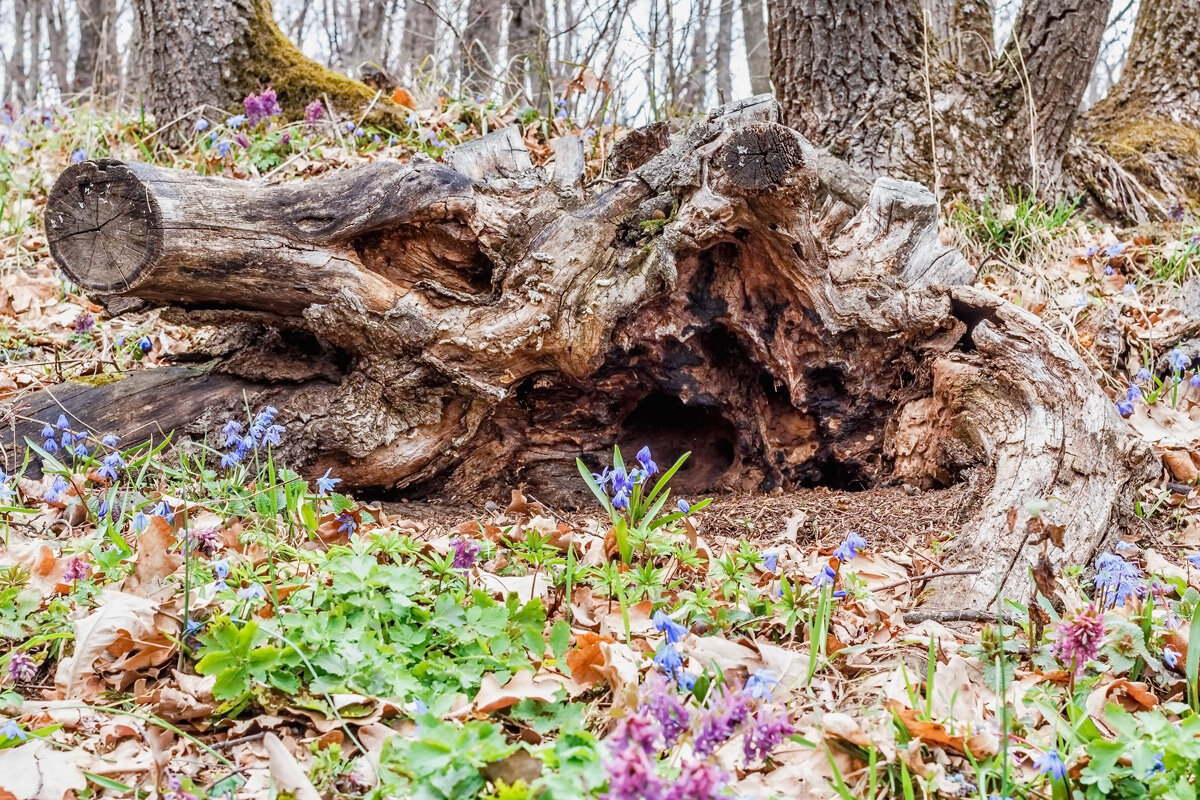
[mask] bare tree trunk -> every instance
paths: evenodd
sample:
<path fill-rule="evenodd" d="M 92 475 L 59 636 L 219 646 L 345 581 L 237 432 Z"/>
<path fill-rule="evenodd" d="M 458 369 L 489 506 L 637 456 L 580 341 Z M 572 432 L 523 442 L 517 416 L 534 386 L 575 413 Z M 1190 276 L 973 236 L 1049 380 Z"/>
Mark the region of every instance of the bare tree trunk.
<path fill-rule="evenodd" d="M 944 64 L 926 46 L 926 29 L 918 0 L 864 0 L 849 5 L 836 0 L 773 0 L 771 36 L 773 79 L 790 121 L 813 140 L 873 174 L 898 174 L 953 191 L 979 195 L 991 185 L 1036 187 L 1048 191 L 1058 183 L 1062 161 L 1106 23 L 1111 0 L 1081 3 L 1076 0 L 1025 0 L 1009 42 L 993 70 L 978 72 Z"/>
<path fill-rule="evenodd" d="M 549 110 L 549 96 L 552 86 L 549 59 L 545 0 L 510 0 L 508 78 L 513 87 L 528 93 L 531 105 L 545 113 Z"/>
<path fill-rule="evenodd" d="M 45 17 L 45 28 L 47 35 L 50 73 L 54 76 L 56 87 L 61 93 L 70 92 L 71 84 L 69 79 L 70 63 L 70 38 L 67 33 L 65 0 L 43 0 L 43 10 Z"/>
<path fill-rule="evenodd" d="M 438 34 L 438 11 L 437 0 L 405 0 L 405 16 L 401 58 L 409 65 L 410 77 L 420 71 L 439 73 L 432 59 L 435 52 Z"/>
<path fill-rule="evenodd" d="M 740 0 L 743 26 L 743 42 L 745 48 L 752 95 L 771 93 L 771 54 L 768 40 L 763 0 Z M 772 14 L 776 13 L 772 7 Z"/>
<path fill-rule="evenodd" d="M 582 196 L 582 158 L 550 184 L 532 167 L 519 130 L 506 128 L 448 153 L 446 163 L 381 161 L 285 187 L 202 177 L 159 167 L 102 160 L 70 166 L 57 181 L 47 203 L 47 241 L 66 274 L 110 308 L 166 304 L 176 320 L 230 325 L 219 346 L 219 367 L 179 372 L 146 371 L 97 388 L 59 387 L 14 411 L 15 443 L 64 413 L 134 444 L 155 431 L 179 428 L 212 441 L 226 415 L 249 402 L 275 404 L 289 433 L 280 453 L 311 475 L 332 467 L 348 486 L 398 487 L 407 495 L 477 496 L 522 484 L 557 503 L 585 496 L 573 463 L 579 453 L 595 469 L 617 444 L 650 447 L 668 463 L 685 449 L 694 455 L 672 485 L 689 494 L 707 490 L 761 491 L 807 485 L 864 488 L 899 480 L 930 490 L 965 483 L 972 499 L 948 562 L 978 568 L 978 578 L 940 582 L 941 597 L 951 608 L 985 604 L 997 587 L 1024 599 L 1031 554 L 1011 525 L 1031 498 L 1057 498 L 1045 522 L 1067 522 L 1060 549 L 1065 564 L 1086 563 L 1117 526 L 1129 492 L 1154 468 L 1148 448 L 1120 418 L 1081 358 L 1033 315 L 968 284 L 974 269 L 938 240 L 936 200 L 920 185 L 889 179 L 876 182 L 863 209 L 838 233 L 815 217 L 818 154 L 796 132 L 780 124 L 777 104 L 760 100 L 727 107 L 630 163 L 632 171 L 590 197 Z M 639 225 L 656 211 L 675 211 L 658 232 Z"/>
<path fill-rule="evenodd" d="M 340 17 L 349 30 L 342 37 L 336 54 L 338 63 L 344 72 L 355 74 L 365 64 L 372 64 L 376 70 L 384 71 L 384 39 L 387 28 L 387 0 L 351 0 Z"/>
<path fill-rule="evenodd" d="M 719 2 L 718 27 L 715 57 L 716 87 L 718 103 L 727 103 L 733 100 L 731 61 L 733 34 L 733 8 L 735 0 L 716 0 Z"/>
<path fill-rule="evenodd" d="M 116 59 L 116 33 L 117 17 L 116 0 L 82 0 L 78 5 L 79 25 L 79 48 L 75 62 L 73 90 L 78 93 L 91 89 L 93 96 L 111 96 L 117 89 L 118 73 Z"/>
<path fill-rule="evenodd" d="M 464 28 L 464 41 L 459 44 L 463 60 L 463 92 L 473 96 L 485 96 L 491 93 L 495 72 L 495 60 L 499 55 L 501 24 L 504 5 L 503 0 L 469 0 L 467 23 Z"/>
<path fill-rule="evenodd" d="M 1090 110 L 1083 127 L 1078 162 L 1074 171 L 1081 185 L 1107 210 L 1141 221 L 1188 200 L 1200 201 L 1200 14 L 1191 0 L 1141 0 L 1127 59 L 1119 80 L 1106 97 Z"/>
<path fill-rule="evenodd" d="M 354 111 L 370 102 L 376 93 L 363 84 L 329 70 L 304 56 L 281 32 L 274 21 L 269 0 L 209 0 L 201 4 L 186 0 L 134 0 L 136 47 L 144 60 L 142 93 L 147 107 L 162 125 L 187 116 L 206 104 L 235 109 L 245 96 L 272 85 L 286 114 L 301 117 L 305 105 L 317 99 L 328 98 L 340 112 Z M 399 125 L 399 109 L 385 98 L 376 104 L 377 120 Z"/>
<path fill-rule="evenodd" d="M 691 4 L 691 20 L 693 38 L 689 62 L 690 66 L 683 92 L 683 105 L 688 110 L 695 111 L 705 108 L 708 79 L 710 68 L 708 57 L 708 31 L 710 0 L 697 0 Z"/>
<path fill-rule="evenodd" d="M 927 16 L 929 29 L 933 42 L 940 45 L 939 52 L 942 58 L 966 69 L 978 72 L 986 72 L 992 68 L 994 48 L 994 20 L 992 0 L 922 0 L 923 9 Z"/>
<path fill-rule="evenodd" d="M 6 67 L 6 96 L 11 98 L 14 102 L 28 102 L 33 99 L 27 94 L 28 74 L 26 63 L 26 51 L 30 41 L 26 32 L 31 10 L 31 0 L 13 0 L 13 34 L 12 49 Z M 34 51 L 36 57 L 36 45 Z"/>

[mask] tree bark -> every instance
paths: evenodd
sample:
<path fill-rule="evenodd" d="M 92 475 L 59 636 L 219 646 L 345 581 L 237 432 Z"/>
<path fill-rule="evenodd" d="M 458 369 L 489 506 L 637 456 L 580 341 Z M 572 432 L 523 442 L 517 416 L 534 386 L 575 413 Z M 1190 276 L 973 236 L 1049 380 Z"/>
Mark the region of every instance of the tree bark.
<path fill-rule="evenodd" d="M 752 94 L 757 95 L 771 93 L 771 56 L 767 33 L 763 0 L 740 0 L 743 26 L 743 41 L 746 53 L 747 65 Z M 771 14 L 776 13 L 772 6 Z M 786 9 L 780 9 L 786 14 Z"/>
<path fill-rule="evenodd" d="M 1200 200 L 1200 15 L 1190 0 L 1141 0 L 1127 59 L 1119 80 L 1106 97 L 1089 111 L 1083 128 L 1075 173 L 1081 183 L 1104 208 L 1142 222 L 1174 204 Z M 1124 185 L 1114 173 L 1126 173 L 1135 185 Z"/>
<path fill-rule="evenodd" d="M 175 320 L 224 324 L 227 333 L 190 358 L 215 365 L 181 374 L 203 395 L 194 423 L 183 425 L 173 408 L 193 391 L 143 377 L 125 419 L 104 418 L 105 428 L 138 442 L 158 418 L 184 433 L 211 434 L 243 407 L 242 393 L 277 406 L 288 433 L 281 455 L 313 475 L 331 467 L 350 486 L 388 486 L 410 495 L 476 496 L 522 483 L 546 499 L 568 503 L 580 496 L 574 457 L 598 469 L 615 442 L 626 448 L 649 444 L 663 461 L 694 451 L 675 483 L 686 496 L 708 490 L 760 491 L 817 484 L 858 490 L 901 480 L 931 490 L 965 481 L 974 488 L 974 516 L 957 538 L 959 562 L 983 570 L 981 577 L 940 587 L 950 607 L 985 602 L 997 586 L 1023 598 L 1029 557 L 1006 524 L 1008 510 L 1040 497 L 1059 498 L 1067 563 L 1084 563 L 1118 523 L 1124 496 L 1144 479 L 1154 459 L 1120 418 L 1077 354 L 1032 315 L 969 285 L 972 267 L 938 240 L 935 197 L 919 185 L 883 178 L 848 225 L 814 217 L 818 155 L 803 137 L 779 123 L 779 107 L 766 97 L 722 108 L 598 194 L 580 202 L 578 176 L 556 174 L 552 183 L 532 167 L 519 133 L 509 128 L 449 152 L 445 162 L 377 163 L 286 187 L 232 181 L 113 161 L 84 162 L 63 172 L 48 201 L 47 230 L 52 252 L 68 276 L 114 310 L 133 305 L 168 305 Z M 14 414 L 17 444 L 61 411 L 37 397 Z M 65 408 L 80 424 L 94 429 L 95 398 L 77 390 Z M 122 390 L 102 386 L 105 409 Z"/>
<path fill-rule="evenodd" d="M 78 5 L 79 29 L 79 48 L 75 59 L 72 89 L 78 94 L 91 89 L 92 96 L 110 96 L 116 92 L 118 77 L 116 43 L 116 31 L 117 17 L 115 0 L 81 0 Z"/>
<path fill-rule="evenodd" d="M 994 17 L 991 0 L 922 0 L 922 7 L 927 16 L 929 30 L 935 43 L 939 45 L 939 53 L 942 58 L 965 69 L 977 72 L 986 72 L 992 68 L 994 47 Z"/>
<path fill-rule="evenodd" d="M 718 15 L 718 26 L 715 56 L 716 89 L 718 103 L 729 103 L 733 98 L 731 62 L 733 35 L 733 8 L 734 0 L 716 0 L 719 4 Z"/>
<path fill-rule="evenodd" d="M 414 78 L 418 73 L 425 72 L 432 73 L 432 78 L 440 74 L 432 60 L 436 46 L 438 34 L 437 0 L 406 0 L 402 55 L 409 67 L 410 78 Z"/>
<path fill-rule="evenodd" d="M 684 87 L 683 100 L 684 107 L 689 110 L 703 110 L 706 106 L 707 85 L 710 68 L 708 61 L 708 31 L 710 4 L 709 0 L 697 0 L 691 4 L 692 47 L 689 61 L 690 67 Z"/>
<path fill-rule="evenodd" d="M 544 113 L 550 113 L 551 71 L 549 58 L 545 0 L 511 0 L 508 4 L 510 14 L 508 42 L 509 46 L 509 82 L 516 90 L 527 92 L 532 106 Z"/>
<path fill-rule="evenodd" d="M 1029 186 L 1048 191 L 1058 184 L 1061 165 L 1112 0 L 1025 0 L 1009 43 L 994 69 L 972 70 L 961 64 L 947 64 L 933 51 L 918 0 L 867 0 L 849 5 L 833 0 L 772 0 L 771 54 L 773 79 L 789 121 L 814 141 L 873 174 L 898 174 L 955 192 L 981 194 L 991 186 Z"/>
<path fill-rule="evenodd" d="M 461 53 L 463 60 L 463 92 L 471 96 L 487 96 L 493 88 L 495 61 L 499 54 L 501 23 L 504 5 L 503 0 L 469 0 L 468 17 L 461 44 Z"/>
<path fill-rule="evenodd" d="M 142 95 L 147 107 L 162 125 L 187 118 L 209 105 L 238 110 L 245 96 L 273 86 L 286 115 L 302 118 L 304 106 L 316 99 L 330 100 L 338 112 L 355 112 L 374 100 L 376 93 L 364 84 L 329 70 L 303 55 L 282 33 L 274 21 L 269 0 L 213 0 L 199 4 L 186 0 L 134 0 L 136 49 L 141 53 Z M 386 97 L 375 103 L 372 121 L 398 125 L 403 115 Z M 177 130 L 190 130 L 190 122 Z"/>

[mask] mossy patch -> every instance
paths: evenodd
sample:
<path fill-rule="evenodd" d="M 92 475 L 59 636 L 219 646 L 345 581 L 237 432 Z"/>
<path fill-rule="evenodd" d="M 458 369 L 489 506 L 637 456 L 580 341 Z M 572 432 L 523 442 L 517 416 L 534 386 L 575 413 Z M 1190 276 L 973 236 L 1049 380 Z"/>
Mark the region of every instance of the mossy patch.
<path fill-rule="evenodd" d="M 1200 203 L 1200 129 L 1190 127 L 1161 116 L 1137 114 L 1124 114 L 1120 121 L 1103 124 L 1098 131 L 1100 143 L 1108 153 L 1148 187 L 1162 191 L 1165 196 L 1182 194 L 1186 197 L 1168 197 L 1168 199 L 1184 199 Z"/>
<path fill-rule="evenodd" d="M 290 119 L 303 119 L 305 106 L 315 100 L 330 103 L 339 114 L 359 114 L 375 101 L 364 122 L 394 129 L 402 125 L 407 112 L 384 95 L 376 99 L 376 91 L 365 84 L 328 68 L 304 55 L 283 33 L 275 23 L 269 0 L 256 0 L 254 7 L 255 20 L 249 27 L 249 41 L 245 42 L 247 59 L 230 61 L 235 71 L 228 81 L 241 96 L 257 92 L 269 85 L 275 89 L 284 116 Z"/>
<path fill-rule="evenodd" d="M 80 383 L 93 387 L 97 387 L 114 383 L 123 380 L 127 377 L 125 373 L 119 373 L 112 372 L 78 377 L 72 379 L 73 382 Z"/>

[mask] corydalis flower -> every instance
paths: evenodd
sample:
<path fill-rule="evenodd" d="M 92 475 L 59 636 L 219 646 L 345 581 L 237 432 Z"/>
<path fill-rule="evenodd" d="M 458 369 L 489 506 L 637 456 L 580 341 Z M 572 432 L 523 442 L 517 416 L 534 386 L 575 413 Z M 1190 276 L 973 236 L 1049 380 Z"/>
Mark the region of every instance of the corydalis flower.
<path fill-rule="evenodd" d="M 320 119 L 324 111 L 321 101 L 317 99 L 308 104 L 305 108 L 305 122 L 309 124 L 314 124 Z"/>
<path fill-rule="evenodd" d="M 268 87 L 258 95 L 250 94 L 245 97 L 243 103 L 248 120 L 252 126 L 257 124 L 261 121 L 280 114 L 282 110 L 278 102 L 275 90 Z"/>
<path fill-rule="evenodd" d="M 1086 663 L 1097 656 L 1105 631 L 1105 624 L 1103 613 L 1092 603 L 1088 608 L 1076 614 L 1072 620 L 1060 623 L 1057 629 L 1058 637 L 1053 650 L 1059 658 L 1071 668 L 1076 675 L 1081 674 Z"/>
<path fill-rule="evenodd" d="M 480 545 L 472 540 L 463 538 L 457 538 L 450 541 L 454 549 L 453 568 L 463 570 L 469 569 L 472 565 L 480 550 Z"/>
<path fill-rule="evenodd" d="M 1104 553 L 1097 560 L 1097 573 L 1093 580 L 1095 587 L 1100 590 L 1104 605 L 1111 607 L 1116 606 L 1124 606 L 1130 597 L 1144 593 L 1144 589 L 1141 585 L 1141 573 L 1137 567 L 1114 553 Z"/>
<path fill-rule="evenodd" d="M 757 760 L 766 758 L 785 739 L 795 733 L 785 710 L 764 707 L 759 709 L 746 727 L 743 740 L 743 752 L 747 766 Z"/>
<path fill-rule="evenodd" d="M 207 555 L 211 555 L 220 550 L 223 545 L 223 538 L 217 529 L 207 528 L 198 531 L 194 534 L 197 547 Z"/>
<path fill-rule="evenodd" d="M 86 579 L 90 572 L 91 568 L 89 564 L 76 556 L 69 563 L 62 576 L 63 582 L 73 582 Z"/>
<path fill-rule="evenodd" d="M 603 800 L 643 800 L 647 798 L 663 798 L 667 783 L 656 773 L 656 755 L 660 748 L 661 740 L 660 733 L 654 720 L 644 714 L 635 714 L 620 721 L 610 743 L 610 756 L 605 765 L 609 781 L 609 790 L 602 796 Z"/>
<path fill-rule="evenodd" d="M 682 699 L 659 673 L 651 672 L 640 690 L 639 712 L 647 714 L 658 723 L 666 746 L 672 746 L 689 726 L 690 714 Z"/>
<path fill-rule="evenodd" d="M 37 674 L 38 666 L 31 657 L 24 653 L 18 652 L 14 652 L 10 657 L 8 664 L 8 670 L 10 678 L 16 683 L 27 683 L 33 681 Z"/>
<path fill-rule="evenodd" d="M 740 692 L 735 692 L 726 687 L 722 695 L 714 699 L 701 717 L 693 737 L 693 749 L 700 758 L 706 758 L 729 739 L 748 716 L 749 711 L 746 699 Z"/>

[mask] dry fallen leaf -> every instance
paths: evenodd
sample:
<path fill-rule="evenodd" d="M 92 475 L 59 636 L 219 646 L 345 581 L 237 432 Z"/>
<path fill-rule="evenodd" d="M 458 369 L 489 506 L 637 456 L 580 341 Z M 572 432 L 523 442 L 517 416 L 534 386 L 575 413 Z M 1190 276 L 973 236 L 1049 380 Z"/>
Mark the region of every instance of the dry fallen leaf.
<path fill-rule="evenodd" d="M 33 740 L 17 747 L 0 750 L 0 789 L 21 800 L 61 800 L 70 793 L 80 792 L 86 788 L 87 783 L 77 763 L 84 754 L 81 750 L 60 750 L 44 740 Z"/>
<path fill-rule="evenodd" d="M 511 706 L 525 699 L 532 699 L 547 702 L 553 702 L 559 690 L 563 688 L 562 680 L 550 675 L 536 676 L 529 670 L 519 670 L 504 686 L 500 686 L 493 673 L 484 674 L 479 690 L 473 702 L 478 712 L 485 714 Z"/>
<path fill-rule="evenodd" d="M 268 754 L 270 773 L 280 793 L 286 792 L 297 800 L 321 800 L 321 797 L 310 781 L 305 770 L 274 733 L 269 732 L 264 735 L 263 741 Z"/>
<path fill-rule="evenodd" d="M 56 686 L 62 698 L 79 699 L 91 699 L 101 691 L 102 687 L 96 677 L 96 661 L 106 653 L 116 657 L 125 653 L 112 653 L 108 650 L 119 641 L 135 642 L 148 640 L 156 634 L 155 621 L 158 604 L 148 599 L 117 591 L 106 591 L 100 596 L 97 610 L 88 616 L 74 622 L 74 655 L 61 659 L 56 674 Z"/>

